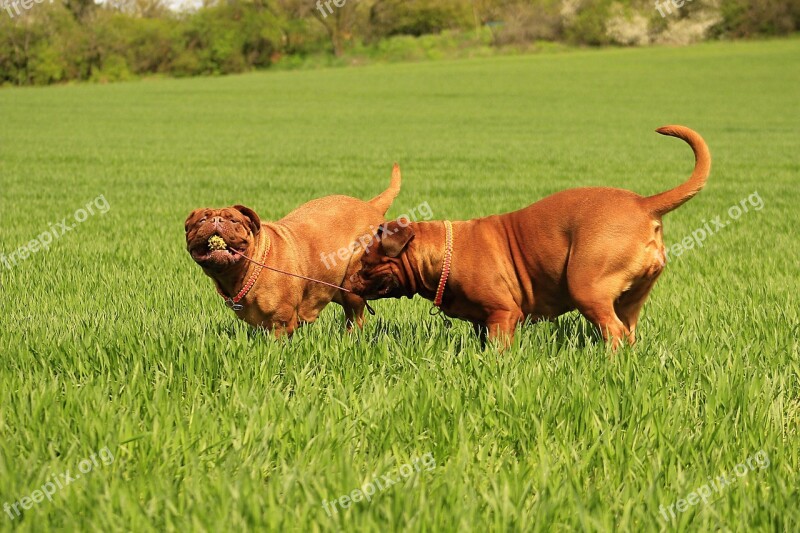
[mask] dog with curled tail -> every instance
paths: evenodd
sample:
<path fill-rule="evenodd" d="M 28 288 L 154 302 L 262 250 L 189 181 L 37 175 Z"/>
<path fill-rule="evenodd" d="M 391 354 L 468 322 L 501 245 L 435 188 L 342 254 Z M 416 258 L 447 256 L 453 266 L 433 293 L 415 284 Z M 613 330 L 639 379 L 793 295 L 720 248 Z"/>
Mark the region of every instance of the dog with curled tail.
<path fill-rule="evenodd" d="M 380 226 L 378 234 L 380 242 L 361 257 L 362 267 L 352 281 L 355 292 L 368 299 L 421 295 L 437 304 L 445 315 L 471 322 L 482 340 L 495 339 L 508 346 L 520 321 L 551 319 L 577 308 L 598 330 L 614 350 L 623 341 L 635 343 L 635 331 L 642 307 L 666 263 L 662 217 L 688 201 L 704 187 L 712 164 L 707 145 L 699 134 L 684 126 L 664 126 L 656 132 L 681 139 L 690 145 L 696 158 L 694 171 L 684 184 L 647 198 L 623 189 L 600 187 L 578 188 L 556 193 L 516 212 L 465 221 L 393 222 Z"/>

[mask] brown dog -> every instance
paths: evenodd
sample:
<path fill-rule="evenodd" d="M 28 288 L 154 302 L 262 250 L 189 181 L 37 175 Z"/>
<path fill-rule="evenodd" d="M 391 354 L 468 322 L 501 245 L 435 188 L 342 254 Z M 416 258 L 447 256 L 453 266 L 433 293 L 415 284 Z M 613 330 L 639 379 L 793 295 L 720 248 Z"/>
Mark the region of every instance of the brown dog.
<path fill-rule="evenodd" d="M 365 303 L 361 297 L 321 284 L 261 268 L 231 250 L 236 250 L 270 267 L 340 286 L 356 271 L 360 254 L 357 239 L 372 235 L 400 190 L 401 182 L 399 167 L 395 164 L 389 188 L 368 202 L 345 196 L 329 196 L 308 202 L 274 223 L 263 223 L 253 210 L 240 205 L 219 209 L 203 208 L 194 210 L 185 221 L 187 249 L 191 256 L 214 281 L 219 292 L 238 317 L 253 325 L 289 335 L 301 324 L 313 322 L 328 303 L 333 300 L 344 308 L 348 329 L 355 323 L 362 326 Z M 229 249 L 212 250 L 209 245 L 209 238 L 220 236 Z M 333 253 L 344 248 L 352 252 L 352 256 L 334 257 Z"/>
<path fill-rule="evenodd" d="M 580 188 L 558 192 L 519 211 L 452 224 L 451 267 L 448 278 L 445 267 L 447 229 L 445 223 L 435 221 L 409 224 L 389 223 L 379 229 L 380 243 L 362 255 L 362 268 L 353 281 L 353 290 L 368 299 L 420 295 L 433 301 L 442 280 L 444 287 L 441 308 L 446 315 L 472 322 L 482 339 L 500 337 L 504 345 L 510 343 L 518 323 L 527 317 L 534 320 L 551 319 L 576 308 L 600 330 L 604 338 L 615 349 L 623 338 L 633 344 L 640 310 L 666 262 L 661 217 L 683 204 L 703 188 L 709 175 L 711 161 L 708 149 L 700 135 L 684 126 L 667 126 L 656 130 L 661 134 L 681 138 L 690 145 L 696 157 L 695 169 L 689 180 L 674 189 L 649 197 L 642 197 L 630 191 L 610 188 Z"/>

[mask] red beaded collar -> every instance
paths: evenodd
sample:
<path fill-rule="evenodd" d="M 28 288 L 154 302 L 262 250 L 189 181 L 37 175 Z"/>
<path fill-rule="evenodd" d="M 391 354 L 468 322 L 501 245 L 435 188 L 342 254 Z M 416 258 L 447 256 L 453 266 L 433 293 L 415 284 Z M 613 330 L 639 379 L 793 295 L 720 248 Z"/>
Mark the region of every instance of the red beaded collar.
<path fill-rule="evenodd" d="M 445 248 L 444 262 L 437 290 L 434 302 L 435 307 L 441 307 L 441 305 L 445 288 L 450 272 L 453 248 L 453 236 L 452 225 L 449 220 L 445 220 L 444 223 L 446 231 Z"/>
<path fill-rule="evenodd" d="M 255 283 L 263 268 L 262 264 L 256 263 L 256 267 L 250 277 L 236 296 L 232 298 L 227 296 L 222 290 L 217 282 L 215 280 L 215 284 L 217 291 L 224 300 L 226 305 L 235 311 L 240 311 L 245 307 L 239 302 L 244 298 Z M 264 231 L 267 241 L 266 246 L 262 255 L 260 263 L 264 263 L 271 247 L 271 242 L 265 231 Z"/>

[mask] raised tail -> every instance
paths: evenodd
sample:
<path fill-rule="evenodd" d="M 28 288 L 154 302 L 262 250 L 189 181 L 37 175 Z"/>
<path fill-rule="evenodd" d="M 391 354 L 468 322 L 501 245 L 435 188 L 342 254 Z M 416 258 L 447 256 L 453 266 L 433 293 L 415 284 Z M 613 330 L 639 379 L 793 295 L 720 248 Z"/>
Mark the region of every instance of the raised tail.
<path fill-rule="evenodd" d="M 661 216 L 677 208 L 697 194 L 705 185 L 710 172 L 711 164 L 711 158 L 709 150 L 703 138 L 697 133 L 689 128 L 678 125 L 663 126 L 655 130 L 660 134 L 679 138 L 688 143 L 694 152 L 696 161 L 694 171 L 687 181 L 672 189 L 643 199 L 644 206 L 657 216 Z"/>
<path fill-rule="evenodd" d="M 377 209 L 381 213 L 385 215 L 389 208 L 400 191 L 401 185 L 401 174 L 399 166 L 396 162 L 393 167 L 390 184 L 388 188 L 379 195 L 369 200 L 369 203 Z"/>

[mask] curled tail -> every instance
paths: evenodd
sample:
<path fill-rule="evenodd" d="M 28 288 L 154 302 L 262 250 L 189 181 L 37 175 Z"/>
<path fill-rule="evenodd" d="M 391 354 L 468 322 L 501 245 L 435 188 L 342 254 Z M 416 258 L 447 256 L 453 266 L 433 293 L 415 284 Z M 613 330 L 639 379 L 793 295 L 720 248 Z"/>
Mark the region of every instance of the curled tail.
<path fill-rule="evenodd" d="M 393 168 L 389 187 L 379 195 L 368 201 L 373 206 L 380 212 L 385 215 L 389 208 L 400 191 L 401 185 L 401 175 L 399 166 L 396 162 Z"/>
<path fill-rule="evenodd" d="M 655 130 L 660 134 L 679 138 L 688 143 L 694 152 L 696 161 L 694 171 L 687 181 L 672 189 L 643 199 L 644 206 L 655 215 L 659 217 L 677 208 L 697 194 L 705 185 L 710 172 L 711 164 L 711 158 L 709 150 L 705 142 L 699 134 L 689 128 L 678 125 L 663 126 Z"/>

